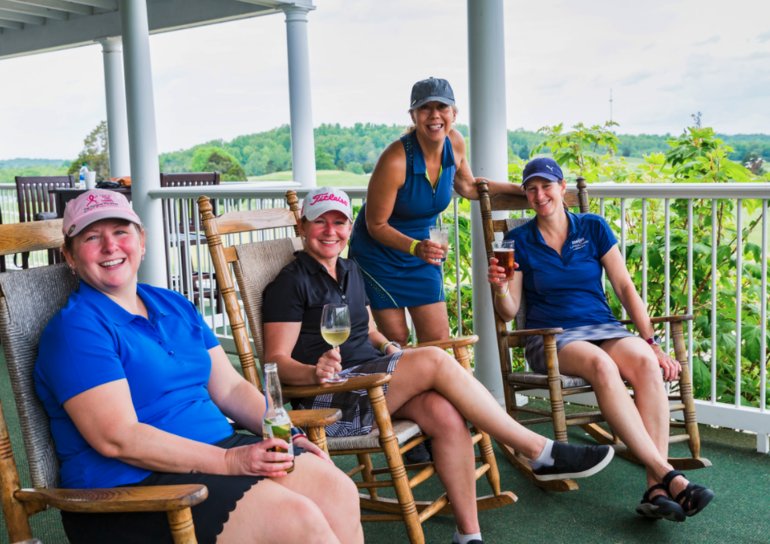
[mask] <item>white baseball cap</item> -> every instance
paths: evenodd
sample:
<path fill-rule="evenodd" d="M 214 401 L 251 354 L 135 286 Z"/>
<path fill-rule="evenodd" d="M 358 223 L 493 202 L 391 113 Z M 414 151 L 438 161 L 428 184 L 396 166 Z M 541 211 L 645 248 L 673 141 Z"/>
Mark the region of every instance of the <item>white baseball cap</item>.
<path fill-rule="evenodd" d="M 330 187 L 323 187 L 314 189 L 307 193 L 303 201 L 301 212 L 301 216 L 311 221 L 313 221 L 324 213 L 331 211 L 338 211 L 344 214 L 352 221 L 353 215 L 349 197 L 344 191 Z"/>

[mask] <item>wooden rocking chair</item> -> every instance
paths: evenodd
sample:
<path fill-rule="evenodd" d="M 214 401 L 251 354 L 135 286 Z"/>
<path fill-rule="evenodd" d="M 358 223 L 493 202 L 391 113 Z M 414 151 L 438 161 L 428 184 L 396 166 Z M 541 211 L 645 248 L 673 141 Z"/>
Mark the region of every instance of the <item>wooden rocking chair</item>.
<path fill-rule="evenodd" d="M 555 440 L 567 442 L 567 426 L 578 425 L 600 443 L 613 445 L 618 454 L 633 461 L 638 462 L 618 437 L 597 423 L 605 420 L 598 409 L 566 412 L 565 397 L 592 392 L 591 384 L 579 377 L 564 375 L 559 372 L 555 335 L 562 332 L 561 328 L 524 330 L 526 303 L 524 299 L 515 320 L 515 330 L 508 330 L 507 324 L 495 313 L 495 324 L 507 412 L 521 423 L 527 425 L 552 422 Z M 684 413 L 684 423 L 672 422 L 671 429 L 685 429 L 670 436 L 670 443 L 687 441 L 691 454 L 690 458 L 670 458 L 669 462 L 677 469 L 692 469 L 710 466 L 710 461 L 700 456 L 700 441 L 692 390 L 692 385 L 683 333 L 683 323 L 692 319 L 691 314 L 650 318 L 654 325 L 669 324 L 676 359 L 680 362 L 682 369 L 676 392 L 669 395 L 670 411 Z M 522 211 L 531 209 L 525 196 L 502 194 L 490 195 L 487 182 L 480 182 L 478 187 L 487 258 L 493 257 L 492 247 L 496 234 L 503 235 L 513 228 L 527 222 L 531 218 L 521 218 Z M 523 367 L 523 349 L 527 336 L 543 335 L 545 356 L 548 372 L 544 374 L 514 369 L 512 351 L 520 357 L 518 368 Z M 535 479 L 527 462 L 508 446 L 499 445 L 509 461 L 538 485 L 556 491 L 576 490 L 578 486 L 574 480 L 560 480 L 541 482 Z M 578 178 L 576 188 L 569 188 L 565 196 L 566 206 L 578 208 L 580 212 L 588 212 L 588 197 L 585 179 Z M 548 409 L 542 409 L 517 404 L 517 393 L 528 393 L 534 396 L 546 396 L 550 399 Z M 507 212 L 505 219 L 493 217 L 493 212 Z M 627 320 L 622 324 L 633 324 Z M 517 212 L 514 218 L 510 212 Z"/>
<path fill-rule="evenodd" d="M 226 213 L 214 218 L 209 197 L 200 197 L 198 203 L 220 291 L 222 295 L 245 376 L 259 388 L 259 378 L 249 336 L 244 321 L 240 304 L 244 306 L 258 357 L 263 360 L 264 350 L 261 313 L 262 295 L 264 289 L 283 267 L 294 259 L 294 252 L 302 248 L 300 241 L 296 236 L 296 227 L 300 219 L 297 195 L 289 190 L 287 196 L 291 209 L 268 209 Z M 352 477 L 361 477 L 356 483 L 365 492 L 361 493 L 361 509 L 378 513 L 362 514 L 362 521 L 404 521 L 410 542 L 414 544 L 425 542 L 422 523 L 436 513 L 451 513 L 451 507 L 445 493 L 433 501 L 415 501 L 412 489 L 436 473 L 432 462 L 406 466 L 401 455 L 427 439 L 414 422 L 406 420 L 392 420 L 386 406 L 382 387 L 390 378 L 389 374 L 354 377 L 341 384 L 326 384 L 322 386 L 284 386 L 284 394 L 289 398 L 298 398 L 339 391 L 367 389 L 378 429 L 365 436 L 327 439 L 331 455 L 356 455 L 359 463 L 348 473 Z M 494 494 L 477 499 L 481 510 L 512 504 L 516 499 L 514 494 L 500 490 L 499 473 L 489 437 L 476 433 L 474 443 L 480 443 L 481 452 L 476 472 L 477 478 L 486 475 Z M 465 353 L 464 364 L 469 365 L 466 347 L 476 340 L 472 338 L 458 341 L 455 346 L 459 352 Z M 372 454 L 383 453 L 388 466 L 375 468 Z M 386 487 L 394 487 L 396 500 L 380 495 L 379 490 Z M 262 241 L 251 242 L 243 241 L 249 234 Z M 240 294 L 240 302 L 236 291 L 236 283 Z M 389 476 L 378 481 L 377 476 Z"/>

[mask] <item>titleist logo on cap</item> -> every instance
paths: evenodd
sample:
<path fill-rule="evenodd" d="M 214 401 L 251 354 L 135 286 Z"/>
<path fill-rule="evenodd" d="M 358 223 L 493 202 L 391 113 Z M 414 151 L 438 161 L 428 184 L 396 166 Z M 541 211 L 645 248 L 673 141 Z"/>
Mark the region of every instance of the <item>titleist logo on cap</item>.
<path fill-rule="evenodd" d="M 344 198 L 339 196 L 332 193 L 320 193 L 312 196 L 312 200 L 309 205 L 312 206 L 319 202 L 326 201 L 330 200 L 338 202 L 346 206 L 349 206 L 349 202 Z"/>

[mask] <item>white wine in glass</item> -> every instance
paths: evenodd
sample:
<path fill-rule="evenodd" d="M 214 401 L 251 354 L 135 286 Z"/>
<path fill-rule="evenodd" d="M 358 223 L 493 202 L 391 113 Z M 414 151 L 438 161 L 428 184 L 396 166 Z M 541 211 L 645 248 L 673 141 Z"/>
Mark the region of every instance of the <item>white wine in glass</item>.
<path fill-rule="evenodd" d="M 350 318 L 348 306 L 345 304 L 327 304 L 323 307 L 321 322 L 321 334 L 326 342 L 336 349 L 347 340 L 350 334 Z M 347 381 L 347 378 L 341 377 L 335 372 L 333 376 L 324 380 L 327 383 L 341 383 Z"/>

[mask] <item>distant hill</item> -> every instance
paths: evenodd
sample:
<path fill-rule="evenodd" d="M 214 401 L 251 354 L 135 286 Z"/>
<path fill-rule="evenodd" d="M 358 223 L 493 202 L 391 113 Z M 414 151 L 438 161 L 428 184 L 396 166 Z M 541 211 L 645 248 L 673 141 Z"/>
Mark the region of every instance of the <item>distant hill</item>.
<path fill-rule="evenodd" d="M 363 123 L 358 123 L 347 128 L 337 124 L 323 124 L 315 129 L 316 163 L 318 170 L 337 170 L 359 175 L 370 175 L 380 154 L 387 145 L 406 131 L 406 126 Z M 222 147 L 238 161 L 249 178 L 291 170 L 291 141 L 288 124 L 268 131 L 240 136 L 228 141 L 213 140 L 188 149 L 160 154 L 160 170 L 166 172 L 192 171 L 192 159 L 196 149 L 202 146 Z M 12 182 L 15 175 L 60 175 L 65 173 L 72 160 L 36 159 L 0 160 L 0 182 Z M 760 156 L 770 163 L 770 134 L 746 134 L 742 135 L 718 135 L 735 150 L 729 158 L 743 163 L 750 157 Z M 669 135 L 619 135 L 618 155 L 633 158 L 641 158 L 649 153 L 667 151 Z M 543 136 L 536 132 L 519 129 L 508 133 L 509 158 L 528 158 L 532 149 L 543 140 Z M 469 127 L 459 124 L 457 129 L 467 137 Z"/>

